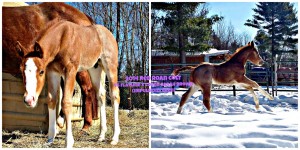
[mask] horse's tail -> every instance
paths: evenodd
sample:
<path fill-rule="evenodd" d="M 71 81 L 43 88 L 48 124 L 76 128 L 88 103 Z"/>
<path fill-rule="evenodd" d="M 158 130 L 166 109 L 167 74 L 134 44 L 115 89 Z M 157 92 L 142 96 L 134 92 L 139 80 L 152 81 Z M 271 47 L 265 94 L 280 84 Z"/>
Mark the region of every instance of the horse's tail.
<path fill-rule="evenodd" d="M 191 66 L 187 66 L 177 69 L 174 70 L 171 75 L 177 76 L 181 71 L 188 70 L 192 70 L 196 68 L 197 67 Z"/>

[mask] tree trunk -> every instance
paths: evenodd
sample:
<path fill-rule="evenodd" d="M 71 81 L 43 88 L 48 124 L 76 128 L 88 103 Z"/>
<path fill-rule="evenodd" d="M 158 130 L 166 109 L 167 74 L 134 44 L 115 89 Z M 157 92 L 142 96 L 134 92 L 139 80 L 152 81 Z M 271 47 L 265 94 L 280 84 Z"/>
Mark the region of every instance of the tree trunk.
<path fill-rule="evenodd" d="M 120 23 L 121 19 L 120 14 L 121 5 L 120 2 L 117 2 L 117 27 L 116 36 L 116 40 L 119 46 L 120 40 Z M 120 57 L 119 57 L 118 72 L 118 78 L 120 78 L 122 65 L 123 64 L 123 60 L 124 50 L 126 49 L 122 48 L 122 49 L 119 48 Z"/>
<path fill-rule="evenodd" d="M 180 62 L 182 63 L 186 63 L 186 55 L 185 50 L 183 50 L 184 45 L 183 38 L 183 34 L 181 30 L 181 28 L 180 30 L 182 24 L 181 24 L 183 19 L 182 16 L 182 3 L 177 3 L 178 23 L 179 30 L 178 33 L 178 40 L 180 56 Z"/>

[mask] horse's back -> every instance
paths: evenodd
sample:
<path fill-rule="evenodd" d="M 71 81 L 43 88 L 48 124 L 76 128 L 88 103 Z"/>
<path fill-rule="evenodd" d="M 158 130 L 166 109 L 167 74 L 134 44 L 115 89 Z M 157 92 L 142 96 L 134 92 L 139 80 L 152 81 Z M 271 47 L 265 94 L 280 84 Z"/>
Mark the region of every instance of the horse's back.
<path fill-rule="evenodd" d="M 74 23 L 86 26 L 93 24 L 94 22 L 89 16 L 83 13 L 77 9 L 73 7 L 62 2 L 47 2 L 37 5 L 40 9 L 44 10 L 48 10 L 51 12 L 49 13 L 44 13 L 45 16 L 47 16 L 47 18 L 55 18 L 59 17 L 63 19 L 67 20 Z M 43 11 L 46 12 L 48 11 Z"/>
<path fill-rule="evenodd" d="M 114 47 L 114 49 L 117 49 L 117 42 L 110 30 L 109 30 L 105 27 L 102 25 L 95 25 L 96 29 L 97 28 L 100 38 L 100 39 Z"/>
<path fill-rule="evenodd" d="M 214 72 L 215 68 L 214 70 L 214 65 L 213 65 L 209 63 L 203 63 L 201 64 L 194 69 L 191 73 L 191 82 L 198 83 L 196 84 L 200 85 L 207 82 L 207 83 L 210 82 L 213 76 Z"/>
<path fill-rule="evenodd" d="M 118 53 L 118 47 L 117 42 L 110 30 L 109 30 L 105 27 L 101 25 L 94 25 L 96 28 L 98 32 L 99 37 L 103 44 L 103 49 L 106 49 L 105 52 Z"/>

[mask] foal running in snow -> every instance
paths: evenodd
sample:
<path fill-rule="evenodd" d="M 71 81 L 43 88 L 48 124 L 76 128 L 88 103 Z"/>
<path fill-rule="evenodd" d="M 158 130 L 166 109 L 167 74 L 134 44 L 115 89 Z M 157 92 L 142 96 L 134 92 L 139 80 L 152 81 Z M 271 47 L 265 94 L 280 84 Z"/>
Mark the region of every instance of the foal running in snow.
<path fill-rule="evenodd" d="M 261 66 L 263 63 L 263 61 L 255 47 L 253 41 L 245 46 L 238 49 L 236 51 L 231 58 L 223 63 L 219 64 L 213 64 L 207 63 L 201 64 L 197 67 L 189 66 L 183 67 L 179 69 L 174 70 L 172 74 L 174 75 L 178 75 L 180 71 L 187 70 L 192 70 L 190 77 L 190 81 L 193 82 L 193 86 L 189 88 L 187 92 L 183 94 L 178 108 L 177 113 L 180 114 L 183 106 L 189 97 L 193 95 L 196 91 L 201 90 L 203 94 L 203 102 L 208 111 L 211 112 L 212 110 L 210 105 L 210 101 L 211 89 L 212 84 L 216 84 L 237 85 L 243 87 L 251 92 L 253 96 L 256 108 L 259 109 L 259 101 L 257 97 L 254 92 L 253 88 L 257 89 L 265 96 L 272 101 L 274 99 L 270 94 L 265 91 L 254 81 L 250 79 L 245 76 L 245 65 L 247 61 L 249 61 L 256 65 Z"/>
<path fill-rule="evenodd" d="M 25 86 L 24 101 L 28 107 L 34 108 L 36 105 L 40 94 L 45 82 L 45 78 L 47 78 L 48 86 L 48 100 L 49 120 L 48 143 L 52 143 L 55 137 L 56 129 L 56 100 L 57 94 L 60 84 L 60 77 L 64 78 L 65 85 L 63 92 L 62 109 L 66 116 L 66 126 L 67 130 L 66 135 L 66 143 L 67 147 L 72 147 L 74 143 L 72 132 L 71 118 L 72 114 L 72 95 L 75 83 L 75 77 L 77 72 L 84 70 L 88 70 L 92 80 L 93 86 L 97 92 L 97 97 L 100 102 L 101 129 L 100 134 L 99 141 L 104 141 L 107 129 L 106 124 L 105 101 L 105 75 L 106 73 L 110 84 L 110 95 L 114 109 L 114 134 L 110 143 L 114 145 L 118 143 L 120 131 L 118 115 L 118 109 L 120 101 L 119 92 L 119 88 L 115 86 L 118 79 L 117 75 L 118 59 L 118 50 L 117 43 L 111 32 L 101 25 L 92 25 L 87 27 L 78 25 L 67 21 L 56 21 L 45 30 L 40 33 L 36 41 L 27 54 L 23 54 L 24 50 L 20 51 L 22 58 L 21 69 Z M 20 50 L 25 48 L 19 43 Z M 94 67 L 96 63 L 98 67 Z"/>

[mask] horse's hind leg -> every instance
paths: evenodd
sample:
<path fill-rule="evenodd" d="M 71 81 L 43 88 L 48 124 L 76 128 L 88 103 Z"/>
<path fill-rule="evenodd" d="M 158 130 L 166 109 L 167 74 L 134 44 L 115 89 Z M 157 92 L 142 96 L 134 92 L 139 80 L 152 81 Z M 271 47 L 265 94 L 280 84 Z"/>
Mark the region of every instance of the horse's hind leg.
<path fill-rule="evenodd" d="M 112 138 L 111 144 L 114 145 L 118 144 L 120 131 L 119 120 L 119 111 L 118 113 L 120 101 L 119 89 L 116 85 L 118 81 L 118 72 L 117 67 L 118 65 L 117 58 L 114 59 L 110 58 L 103 58 L 105 59 L 101 59 L 102 64 L 105 71 L 107 75 L 109 82 L 110 96 L 113 107 L 114 113 L 114 134 Z"/>
<path fill-rule="evenodd" d="M 106 103 L 106 96 L 105 83 L 105 79 L 106 75 L 103 69 L 103 66 L 100 65 L 96 68 L 92 68 L 88 70 L 90 74 L 93 86 L 96 91 L 97 98 L 100 102 L 100 124 L 101 128 L 100 135 L 98 141 L 102 142 L 103 141 L 105 140 L 105 135 L 107 130 L 106 119 L 106 113 L 105 109 Z"/>
<path fill-rule="evenodd" d="M 98 116 L 97 109 L 98 105 L 98 101 L 96 97 L 96 93 L 94 89 L 93 88 L 89 73 L 86 71 L 82 71 L 84 72 L 78 72 L 76 76 L 76 80 L 78 83 L 80 85 L 83 102 L 83 107 L 82 112 L 84 119 L 84 124 L 82 129 L 85 130 L 87 130 L 92 124 L 92 122 L 93 118 L 97 118 Z"/>
<path fill-rule="evenodd" d="M 177 113 L 178 114 L 180 114 L 182 110 L 183 105 L 184 105 L 188 98 L 194 94 L 194 93 L 200 89 L 199 86 L 198 86 L 194 84 L 194 85 L 191 86 L 188 90 L 189 91 L 187 91 L 183 94 L 178 108 Z"/>
<path fill-rule="evenodd" d="M 201 86 L 203 94 L 203 102 L 205 107 L 207 108 L 208 112 L 212 112 L 212 109 L 210 103 L 211 89 L 211 84 L 207 85 L 203 85 Z"/>

